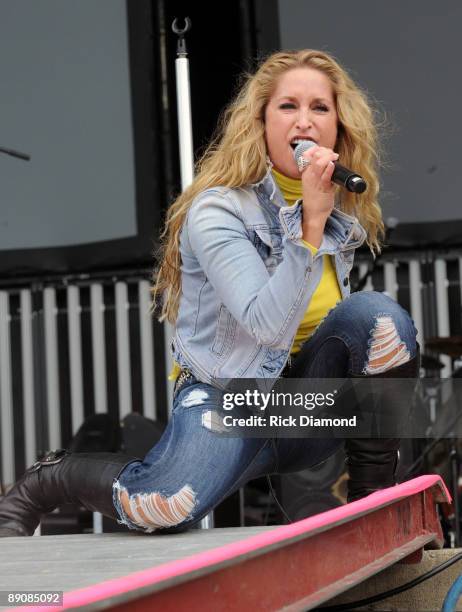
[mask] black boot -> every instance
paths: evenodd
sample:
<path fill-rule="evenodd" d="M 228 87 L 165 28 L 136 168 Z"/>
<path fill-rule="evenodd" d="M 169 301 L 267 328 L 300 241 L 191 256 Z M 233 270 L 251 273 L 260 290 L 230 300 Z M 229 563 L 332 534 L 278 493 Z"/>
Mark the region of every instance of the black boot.
<path fill-rule="evenodd" d="M 396 472 L 398 467 L 400 438 L 378 438 L 364 438 L 346 439 L 345 444 L 349 476 L 347 501 L 351 502 L 362 498 L 378 490 L 396 485 Z M 378 402 L 380 411 L 393 413 L 394 408 L 398 411 L 405 406 L 409 406 L 411 398 L 403 398 L 402 391 L 403 387 L 391 383 L 385 387 Z M 397 379 L 404 378 L 414 379 L 418 378 L 420 365 L 420 352 L 418 347 L 416 355 L 413 359 L 400 366 L 391 369 L 380 374 L 364 377 L 368 379 L 383 378 Z M 404 415 L 400 414 L 401 420 Z"/>
<path fill-rule="evenodd" d="M 50 512 L 60 505 L 66 503 L 77 503 L 92 511 L 96 511 L 114 519 L 118 518 L 112 499 L 112 485 L 125 466 L 138 459 L 119 453 L 72 453 L 62 449 L 48 453 L 43 459 L 35 463 L 0 501 L 0 537 L 19 536 L 29 536 L 33 534 L 40 521 L 41 514 Z"/>

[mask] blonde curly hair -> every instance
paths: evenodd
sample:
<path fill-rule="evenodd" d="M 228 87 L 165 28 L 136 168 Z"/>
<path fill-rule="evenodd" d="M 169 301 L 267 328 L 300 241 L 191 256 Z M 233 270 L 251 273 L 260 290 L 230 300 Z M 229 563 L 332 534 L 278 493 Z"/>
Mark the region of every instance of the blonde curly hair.
<path fill-rule="evenodd" d="M 263 61 L 255 73 L 246 75 L 245 81 L 235 99 L 230 103 L 221 116 L 214 136 L 196 166 L 195 178 L 192 184 L 180 194 L 168 209 L 157 258 L 160 263 L 154 273 L 153 300 L 153 310 L 161 303 L 159 321 L 167 320 L 174 325 L 177 316 L 181 291 L 180 233 L 189 208 L 195 197 L 202 191 L 212 186 L 224 186 L 233 188 L 260 181 L 267 171 L 264 115 L 266 107 L 279 77 L 289 70 L 302 67 L 314 68 L 324 73 L 332 83 L 338 118 L 338 134 L 336 148 L 343 165 L 354 168 L 366 180 L 368 188 L 361 196 L 344 190 L 338 193 L 340 208 L 348 214 L 356 216 L 367 233 L 367 243 L 373 254 L 380 251 L 380 241 L 383 237 L 384 229 L 380 207 L 377 200 L 379 190 L 378 171 L 379 162 L 377 128 L 373 109 L 365 93 L 356 85 L 348 74 L 330 54 L 316 50 L 277 51 Z"/>

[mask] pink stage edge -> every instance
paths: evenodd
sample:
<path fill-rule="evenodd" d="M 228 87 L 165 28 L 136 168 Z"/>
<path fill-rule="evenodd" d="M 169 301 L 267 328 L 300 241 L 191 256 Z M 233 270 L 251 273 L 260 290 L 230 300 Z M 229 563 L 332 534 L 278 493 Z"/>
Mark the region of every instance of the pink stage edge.
<path fill-rule="evenodd" d="M 444 503 L 451 502 L 451 497 L 445 485 L 438 475 L 425 475 L 393 487 L 379 491 L 363 499 L 299 521 L 288 525 L 277 527 L 270 531 L 188 557 L 114 579 L 109 580 L 90 587 L 64 593 L 64 606 L 33 606 L 14 608 L 16 610 L 30 610 L 55 612 L 69 608 L 82 606 L 165 581 L 171 583 L 172 579 L 210 566 L 221 565 L 225 562 L 240 556 L 245 555 L 310 532 L 318 532 L 359 515 L 365 514 L 376 508 L 433 487 L 436 501 Z"/>

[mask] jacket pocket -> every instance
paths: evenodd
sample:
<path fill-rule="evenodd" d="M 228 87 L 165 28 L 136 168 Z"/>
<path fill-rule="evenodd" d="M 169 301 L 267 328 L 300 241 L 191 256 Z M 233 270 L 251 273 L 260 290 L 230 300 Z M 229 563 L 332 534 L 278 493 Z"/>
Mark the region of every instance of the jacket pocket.
<path fill-rule="evenodd" d="M 263 259 L 271 253 L 273 244 L 271 238 L 268 228 L 259 228 L 255 227 L 254 230 L 254 238 L 253 242 L 255 247 Z"/>
<path fill-rule="evenodd" d="M 254 238 L 254 245 L 268 270 L 271 271 L 279 264 L 282 258 L 282 246 L 281 237 L 274 233 L 270 232 L 268 228 L 254 228 L 255 233 Z"/>
<path fill-rule="evenodd" d="M 221 305 L 218 318 L 215 338 L 211 348 L 211 350 L 215 355 L 220 356 L 224 355 L 230 348 L 235 334 L 236 324 L 235 320 L 224 305 Z"/>
<path fill-rule="evenodd" d="M 283 366 L 288 355 L 288 351 L 280 349 L 273 349 L 269 348 L 266 352 L 260 368 L 256 375 L 258 377 L 266 378 L 269 377 L 276 377 L 278 373 Z"/>

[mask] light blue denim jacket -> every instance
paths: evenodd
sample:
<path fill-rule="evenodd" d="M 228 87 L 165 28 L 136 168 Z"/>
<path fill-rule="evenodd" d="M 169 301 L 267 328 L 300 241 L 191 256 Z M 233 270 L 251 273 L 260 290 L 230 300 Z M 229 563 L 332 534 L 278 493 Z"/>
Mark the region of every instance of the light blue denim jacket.
<path fill-rule="evenodd" d="M 187 215 L 180 238 L 182 292 L 172 349 L 174 359 L 183 367 L 189 368 L 197 379 L 222 388 L 220 379 L 241 378 L 276 378 L 285 366 L 297 329 L 323 273 L 323 254 L 334 255 L 336 273 L 343 300 L 350 294 L 349 275 L 353 262 L 355 249 L 364 242 L 366 234 L 356 218 L 334 209 L 326 224 L 323 240 L 315 257 L 302 242 L 302 201 L 288 207 L 269 169 L 262 181 L 244 188 L 233 189 L 221 187 L 207 189 L 195 198 Z"/>

